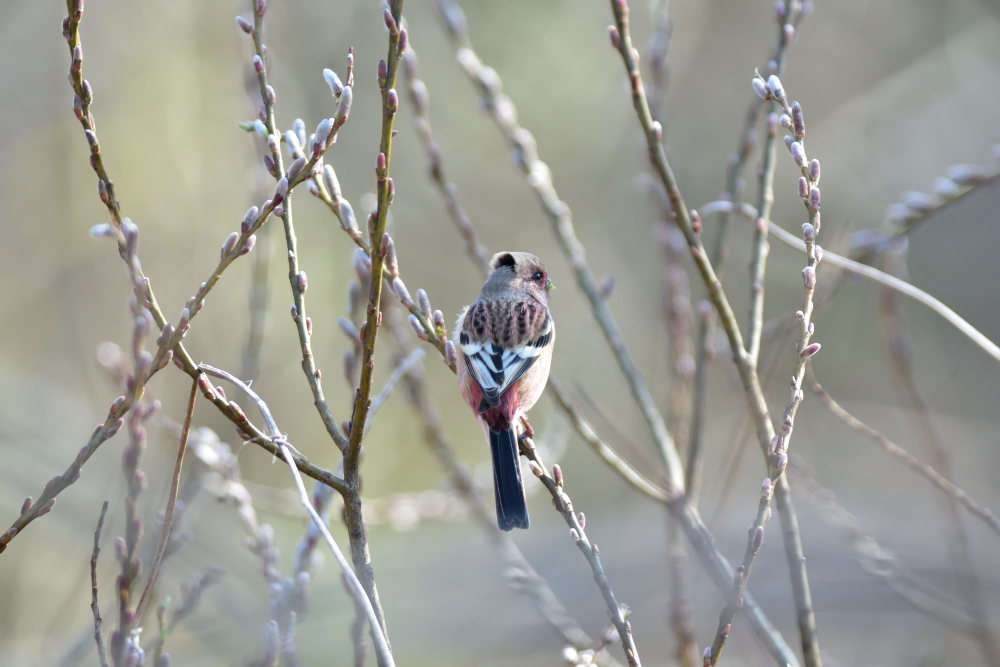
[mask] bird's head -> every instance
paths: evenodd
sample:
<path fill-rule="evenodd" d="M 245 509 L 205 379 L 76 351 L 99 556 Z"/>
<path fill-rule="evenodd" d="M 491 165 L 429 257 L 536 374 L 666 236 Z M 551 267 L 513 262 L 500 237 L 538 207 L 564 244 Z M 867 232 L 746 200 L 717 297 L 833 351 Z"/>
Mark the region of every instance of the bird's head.
<path fill-rule="evenodd" d="M 533 254 L 522 252 L 499 252 L 490 261 L 491 272 L 483 288 L 483 295 L 498 296 L 511 291 L 529 296 L 543 304 L 548 304 L 548 292 L 554 287 L 541 260 Z"/>

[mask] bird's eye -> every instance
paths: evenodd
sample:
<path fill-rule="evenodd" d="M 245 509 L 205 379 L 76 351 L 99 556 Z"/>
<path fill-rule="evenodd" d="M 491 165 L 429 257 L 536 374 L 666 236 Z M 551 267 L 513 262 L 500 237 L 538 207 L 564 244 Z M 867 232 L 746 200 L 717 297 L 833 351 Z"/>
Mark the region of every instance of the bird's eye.
<path fill-rule="evenodd" d="M 544 274 L 541 272 L 535 272 L 531 277 L 532 280 L 537 281 L 542 281 L 544 278 Z"/>

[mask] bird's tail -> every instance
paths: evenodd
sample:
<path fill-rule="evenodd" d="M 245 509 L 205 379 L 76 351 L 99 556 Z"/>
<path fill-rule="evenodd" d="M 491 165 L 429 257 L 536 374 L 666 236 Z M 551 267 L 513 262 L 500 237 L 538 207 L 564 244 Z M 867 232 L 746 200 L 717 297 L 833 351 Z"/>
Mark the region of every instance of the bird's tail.
<path fill-rule="evenodd" d="M 529 519 L 519 465 L 519 455 L 516 434 L 513 428 L 497 431 L 487 428 L 493 462 L 495 496 L 498 525 L 501 530 L 508 531 L 515 527 L 525 529 L 529 528 Z"/>

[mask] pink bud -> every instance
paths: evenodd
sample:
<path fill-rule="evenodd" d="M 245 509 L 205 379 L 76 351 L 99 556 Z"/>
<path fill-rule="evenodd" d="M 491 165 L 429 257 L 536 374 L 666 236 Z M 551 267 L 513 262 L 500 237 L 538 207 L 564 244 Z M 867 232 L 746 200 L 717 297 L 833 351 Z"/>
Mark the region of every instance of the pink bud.
<path fill-rule="evenodd" d="M 251 234 L 244 242 L 239 252 L 240 256 L 247 254 L 254 248 L 256 241 L 256 234 Z"/>
<path fill-rule="evenodd" d="M 805 137 L 804 120 L 802 109 L 797 101 L 792 104 L 792 113 L 791 117 L 792 121 L 792 128 L 797 138 L 800 140 Z"/>
<path fill-rule="evenodd" d="M 819 343 L 812 343 L 805 348 L 799 355 L 800 359 L 808 358 L 816 354 L 820 350 L 821 346 Z"/>
<path fill-rule="evenodd" d="M 360 341 L 360 333 L 353 323 L 345 317 L 342 316 L 338 318 L 338 324 L 345 335 L 352 341 L 356 343 Z"/>
<path fill-rule="evenodd" d="M 306 158 L 303 156 L 296 158 L 288 169 L 287 174 L 287 180 L 290 182 L 294 182 L 302 172 L 306 164 Z"/>
<path fill-rule="evenodd" d="M 282 202 L 288 191 L 288 178 L 283 177 L 278 181 L 273 199 L 274 206 L 276 206 Z"/>
<path fill-rule="evenodd" d="M 247 422 L 247 418 L 245 414 L 242 410 L 240 406 L 234 401 L 229 401 L 228 406 L 230 410 L 234 415 L 237 421 L 243 423 Z"/>
<path fill-rule="evenodd" d="M 403 304 L 407 309 L 413 305 L 412 300 L 404 284 L 400 278 L 395 277 L 392 282 L 393 291 Z"/>
<path fill-rule="evenodd" d="M 428 337 L 424 330 L 422 325 L 417 317 L 411 314 L 409 317 L 409 322 L 415 333 L 416 333 L 417 337 L 424 341 L 428 341 Z"/>
<path fill-rule="evenodd" d="M 345 87 L 340 96 L 336 114 L 337 122 L 338 126 L 343 124 L 347 121 L 350 111 L 352 103 L 353 93 L 352 87 Z"/>
<path fill-rule="evenodd" d="M 815 268 L 808 266 L 803 269 L 802 273 L 805 286 L 808 289 L 813 289 L 816 284 L 816 279 Z"/>
<path fill-rule="evenodd" d="M 803 147 L 800 142 L 794 141 L 789 147 L 790 152 L 797 166 L 802 167 L 806 164 L 806 155 Z"/>
<path fill-rule="evenodd" d="M 757 76 L 752 81 L 753 88 L 757 95 L 766 101 L 770 96 L 770 92 L 766 83 L 763 79 Z"/>
<path fill-rule="evenodd" d="M 124 420 L 121 418 L 119 418 L 107 429 L 106 434 L 106 439 L 109 439 L 116 435 L 124 425 Z"/>
<path fill-rule="evenodd" d="M 607 31 L 609 39 L 614 49 L 619 49 L 621 41 L 620 34 L 618 30 L 615 26 L 609 26 Z"/>
<path fill-rule="evenodd" d="M 777 75 L 772 74 L 768 77 L 767 86 L 770 91 L 773 98 L 779 102 L 785 100 L 785 92 L 782 84 Z"/>
<path fill-rule="evenodd" d="M 786 453 L 781 453 L 777 458 L 774 468 L 774 477 L 776 478 L 780 476 L 784 471 L 787 465 L 788 457 Z"/>
<path fill-rule="evenodd" d="M 385 24 L 387 28 L 391 34 L 396 34 L 398 31 L 398 27 L 396 22 L 388 6 L 386 6 L 383 11 L 383 17 Z"/>
<path fill-rule="evenodd" d="M 418 289 L 416 294 L 417 298 L 417 303 L 422 313 L 429 319 L 431 316 L 432 311 L 428 296 L 423 289 Z"/>
<path fill-rule="evenodd" d="M 239 233 L 233 231 L 226 239 L 221 249 L 221 257 L 224 257 L 229 254 L 234 250 L 239 239 Z"/>

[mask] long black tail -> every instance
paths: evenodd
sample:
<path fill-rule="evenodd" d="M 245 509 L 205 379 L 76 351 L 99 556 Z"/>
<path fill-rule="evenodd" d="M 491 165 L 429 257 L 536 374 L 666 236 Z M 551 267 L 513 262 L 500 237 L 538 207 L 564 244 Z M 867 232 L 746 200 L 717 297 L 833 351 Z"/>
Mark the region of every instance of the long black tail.
<path fill-rule="evenodd" d="M 515 527 L 526 529 L 530 526 L 519 465 L 519 456 L 515 430 L 511 429 L 499 431 L 488 429 L 493 462 L 495 495 L 498 525 L 501 530 L 508 531 Z"/>

